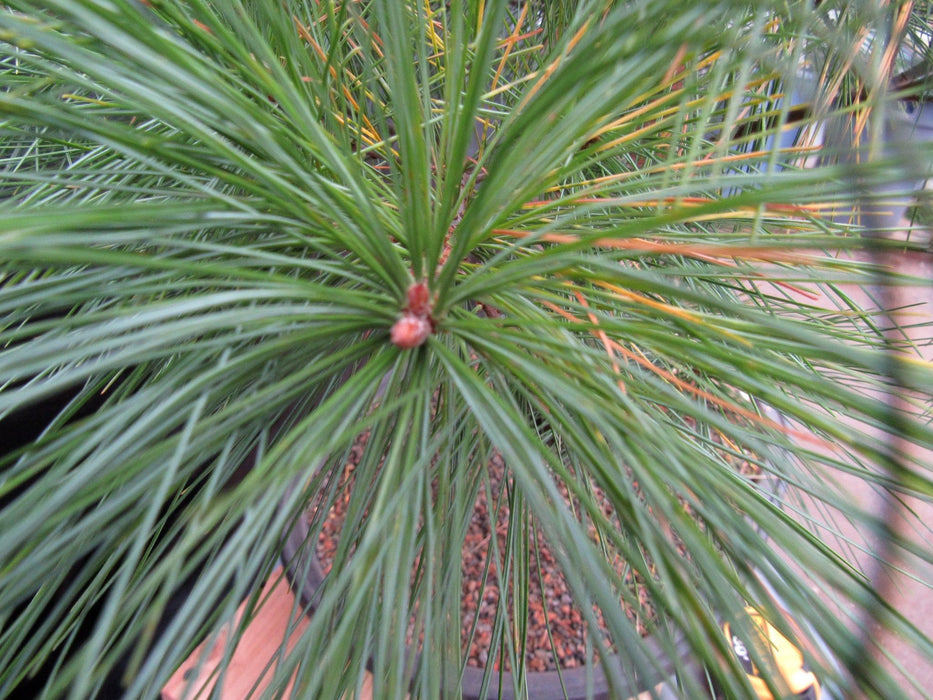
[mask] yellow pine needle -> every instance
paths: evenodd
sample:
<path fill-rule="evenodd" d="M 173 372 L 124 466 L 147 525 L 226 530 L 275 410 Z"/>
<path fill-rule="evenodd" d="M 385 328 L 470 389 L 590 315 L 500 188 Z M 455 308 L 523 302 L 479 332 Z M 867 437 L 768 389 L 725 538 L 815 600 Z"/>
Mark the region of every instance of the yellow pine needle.
<path fill-rule="evenodd" d="M 891 32 L 891 36 L 886 46 L 882 57 L 880 71 L 880 75 L 891 75 L 893 71 L 893 63 L 902 45 L 901 39 L 903 35 L 914 4 L 913 0 L 908 0 L 898 10 L 898 14 L 895 20 L 895 25 Z M 871 108 L 869 107 L 860 111 L 856 118 L 855 133 L 860 136 L 866 127 L 871 114 Z M 869 95 L 868 102 L 872 101 Z M 877 92 L 877 89 L 872 91 Z"/>
<path fill-rule="evenodd" d="M 493 78 L 490 88 L 494 89 L 498 83 L 504 70 L 507 61 L 515 44 L 519 39 L 521 27 L 526 17 L 528 9 L 528 4 L 524 3 L 517 19 L 513 30 L 501 45 L 505 47 Z"/>
<path fill-rule="evenodd" d="M 615 358 L 615 355 L 610 345 L 609 337 L 603 330 L 598 328 L 599 324 L 598 317 L 589 310 L 589 306 L 584 295 L 578 289 L 573 292 L 578 301 L 583 307 L 588 309 L 588 317 L 590 321 L 597 330 L 593 332 L 603 345 L 610 359 L 612 368 L 616 375 L 620 375 L 620 370 Z M 618 384 L 622 391 L 626 391 L 624 383 L 621 379 Z M 568 283 L 572 287 L 572 283 Z"/>
<path fill-rule="evenodd" d="M 365 114 L 360 111 L 358 103 L 345 83 L 342 87 L 343 95 L 356 112 L 363 125 L 361 132 L 365 141 L 370 145 L 374 145 L 384 140 L 379 136 L 378 131 Z M 322 61 L 327 61 L 326 53 L 309 31 L 300 21 L 297 17 L 293 16 L 293 20 L 300 37 L 307 42 Z M 349 69 L 345 69 L 344 74 L 352 82 L 358 82 L 358 78 Z M 330 65 L 329 72 L 334 81 L 338 78 L 336 68 Z M 374 96 L 368 89 L 365 93 L 367 98 L 376 101 Z M 334 115 L 342 125 L 347 122 L 341 115 Z"/>
<path fill-rule="evenodd" d="M 64 99 L 71 100 L 108 107 L 113 105 L 114 103 L 102 100 L 69 93 L 66 93 L 61 96 Z"/>
<path fill-rule="evenodd" d="M 632 302 L 643 305 L 682 320 L 686 322 L 713 329 L 720 334 L 748 347 L 752 347 L 752 343 L 746 339 L 722 328 L 715 327 L 708 322 L 706 318 L 695 312 L 652 299 L 646 296 L 604 281 L 595 280 L 594 284 Z"/>
<path fill-rule="evenodd" d="M 676 82 L 673 79 L 678 72 L 683 70 L 683 62 L 687 52 L 687 44 L 682 44 L 672 60 L 667 72 L 665 74 L 661 81 L 661 85 L 669 86 Z"/>
<path fill-rule="evenodd" d="M 613 370 L 620 377 L 618 384 L 621 391 L 626 392 L 627 390 L 621 375 L 621 371 L 615 358 L 614 345 L 605 332 L 599 329 L 591 333 L 603 344 L 611 363 Z M 543 299 L 542 305 L 573 323 L 582 323 L 582 321 L 568 311 L 562 309 L 552 302 Z M 590 312 L 589 317 L 590 321 L 594 326 L 598 326 L 598 321 Z M 582 298 L 578 298 L 584 306 L 586 305 Z"/>
<path fill-rule="evenodd" d="M 704 197 L 668 197 L 657 199 L 638 200 L 625 198 L 599 197 L 589 197 L 582 195 L 558 200 L 532 200 L 523 205 L 523 209 L 550 208 L 562 204 L 604 204 L 608 206 L 642 208 L 656 208 L 678 206 L 683 209 L 694 208 L 718 202 L 720 200 Z M 741 216 L 758 213 L 762 206 L 765 213 L 806 219 L 834 205 L 826 203 L 799 205 L 776 203 L 765 203 L 760 205 L 733 208 L 726 212 L 717 212 L 715 216 L 724 217 Z M 699 220 L 699 217 L 690 217 L 691 221 Z"/>
<path fill-rule="evenodd" d="M 608 150 L 641 137 L 653 131 L 659 131 L 667 120 L 683 113 L 685 109 L 698 108 L 709 101 L 709 97 L 700 97 L 682 104 L 678 103 L 664 109 L 659 109 L 662 105 L 679 97 L 686 91 L 682 88 L 669 90 L 669 91 L 636 109 L 631 111 L 596 131 L 590 138 L 595 138 L 603 134 L 620 128 L 646 114 L 651 114 L 653 120 L 637 130 L 625 134 L 600 146 L 599 151 Z M 774 75 L 748 83 L 743 90 L 751 90 L 772 80 Z M 731 99 L 735 90 L 722 91 L 717 99 L 724 101 Z M 694 163 L 679 163 L 681 167 L 698 164 L 706 161 L 698 161 Z M 763 97 L 756 104 L 766 101 Z M 751 103 L 745 110 L 751 109 Z"/>
<path fill-rule="evenodd" d="M 604 332 L 600 338 L 607 348 L 632 361 L 683 391 L 694 395 L 726 411 L 781 433 L 791 438 L 835 450 L 835 445 L 808 432 L 787 427 L 684 381 L 669 371 L 657 366 L 640 353 L 636 353 L 610 338 Z M 543 305 L 573 323 L 580 324 L 584 321 L 549 301 L 541 301 Z"/>
<path fill-rule="evenodd" d="M 758 246 L 718 244 L 694 244 L 661 242 L 640 238 L 622 238 L 600 237 L 586 240 L 589 245 L 596 247 L 654 254 L 668 254 L 714 262 L 721 258 L 753 259 L 768 262 L 780 262 L 804 264 L 812 264 L 819 261 L 817 257 L 790 250 L 774 250 L 770 248 Z M 559 244 L 575 244 L 584 239 L 572 234 L 549 233 L 539 234 L 526 231 L 506 229 L 492 229 L 493 234 L 500 236 L 522 239 L 534 236 L 537 241 Z"/>
<path fill-rule="evenodd" d="M 712 165 L 740 162 L 745 160 L 754 161 L 770 155 L 772 151 L 759 151 L 715 157 L 710 156 L 688 163 L 683 162 L 658 165 L 648 168 L 634 170 L 582 180 L 576 184 L 583 191 L 580 196 L 591 195 L 607 186 L 638 177 L 687 168 L 694 168 L 697 164 Z M 796 154 L 803 158 L 817 153 L 821 148 L 817 143 L 780 149 L 780 153 Z M 577 196 L 560 200 L 532 201 L 522 206 L 527 209 L 537 206 L 553 206 L 561 202 L 578 202 Z M 809 211 L 817 211 L 831 209 L 836 205 L 830 204 L 812 204 L 802 207 Z M 557 185 L 544 190 L 549 193 L 558 192 L 564 189 L 564 185 Z M 792 128 L 789 124 L 787 128 Z"/>
<path fill-rule="evenodd" d="M 546 82 L 556 71 L 562 62 L 564 57 L 571 52 L 580 41 L 592 25 L 592 17 L 580 28 L 568 42 L 565 52 L 553 60 L 544 70 L 516 108 L 516 111 L 521 111 Z M 537 70 L 533 75 L 536 77 L 540 74 Z"/>

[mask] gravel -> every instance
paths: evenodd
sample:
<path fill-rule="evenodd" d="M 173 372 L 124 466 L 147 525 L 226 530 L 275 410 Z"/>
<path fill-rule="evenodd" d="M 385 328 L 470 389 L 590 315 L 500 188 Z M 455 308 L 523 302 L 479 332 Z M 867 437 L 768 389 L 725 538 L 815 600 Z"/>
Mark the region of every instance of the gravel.
<path fill-rule="evenodd" d="M 485 667 L 494 655 L 493 666 L 497 671 L 501 665 L 511 671 L 509 655 L 501 648 L 507 643 L 502 641 L 494 653 L 492 647 L 495 636 L 495 619 L 502 595 L 499 561 L 491 560 L 484 580 L 493 532 L 497 537 L 498 559 L 502 558 L 506 547 L 509 515 L 506 494 L 509 476 L 501 457 L 495 455 L 488 465 L 490 503 L 485 488 L 481 488 L 462 548 L 461 641 L 470 666 Z M 540 530 L 532 527 L 533 541 L 529 546 L 527 617 L 524 658 L 527 670 L 544 671 L 579 667 L 595 657 L 581 610 L 574 602 L 569 586 L 552 551 Z M 363 435 L 353 446 L 337 489 L 338 496 L 328 513 L 318 540 L 316 552 L 324 572 L 329 573 L 337 548 L 354 481 L 353 469 L 362 454 L 367 436 Z M 640 602 L 636 609 L 620 599 L 626 613 L 642 634 L 647 634 L 652 612 L 645 590 L 621 559 L 614 563 L 618 572 L 630 583 Z M 510 583 L 506 602 L 508 606 L 507 629 L 515 629 L 513 637 L 516 648 L 521 642 L 521 635 L 516 626 L 515 602 Z M 310 519 L 318 505 L 312 504 L 308 511 Z"/>

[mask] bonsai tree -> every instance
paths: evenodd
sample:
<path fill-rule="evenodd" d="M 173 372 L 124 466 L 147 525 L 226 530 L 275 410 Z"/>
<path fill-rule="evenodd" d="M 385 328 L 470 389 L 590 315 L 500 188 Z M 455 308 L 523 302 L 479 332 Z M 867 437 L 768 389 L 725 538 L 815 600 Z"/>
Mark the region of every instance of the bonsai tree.
<path fill-rule="evenodd" d="M 301 573 L 338 499 L 347 505 L 330 573 L 316 591 L 309 625 L 290 646 L 278 639 L 272 692 L 327 699 L 358 693 L 369 668 L 376 698 L 455 696 L 465 670 L 462 549 L 479 496 L 508 507 L 504 539 L 491 539 L 480 583 L 502 591 L 484 674 L 486 688 L 527 696 L 529 610 L 545 543 L 568 586 L 587 638 L 585 672 L 621 694 L 629 679 L 673 673 L 671 688 L 693 699 L 715 688 L 731 697 L 753 697 L 753 688 L 720 623 L 749 636 L 748 605 L 802 650 L 823 684 L 846 696 L 898 697 L 899 685 L 881 667 L 868 626 L 876 620 L 933 656 L 932 642 L 888 603 L 872 572 L 856 569 L 810 526 L 829 505 L 876 535 L 879 571 L 907 550 L 930 562 L 930 540 L 908 539 L 881 516 L 849 503 L 835 476 L 849 474 L 899 500 L 933 498 L 931 476 L 917 449 L 933 446 L 928 410 L 933 372 L 911 346 L 884 293 L 862 302 L 858 291 L 910 282 L 890 267 L 895 255 L 917 244 L 889 241 L 823 215 L 903 178 L 911 162 L 884 158 L 807 167 L 818 152 L 785 139 L 841 111 L 881 120 L 893 99 L 888 78 L 912 3 L 653 2 L 214 0 L 12 0 L 0 4 L 0 432 L 9 442 L 0 464 L 0 695 L 27 685 L 47 696 L 92 697 L 117 678 L 126 697 L 152 697 L 186 656 L 246 599 L 251 616 L 263 606 L 258 584 L 277 570 L 287 533 L 304 521 L 308 536 L 291 566 Z M 798 103 L 804 70 L 820 77 L 818 94 Z M 854 80 L 863 100 L 829 99 Z M 773 693 L 784 692 L 781 677 L 764 671 Z M 750 649 L 751 660 L 766 669 L 766 650 Z"/>

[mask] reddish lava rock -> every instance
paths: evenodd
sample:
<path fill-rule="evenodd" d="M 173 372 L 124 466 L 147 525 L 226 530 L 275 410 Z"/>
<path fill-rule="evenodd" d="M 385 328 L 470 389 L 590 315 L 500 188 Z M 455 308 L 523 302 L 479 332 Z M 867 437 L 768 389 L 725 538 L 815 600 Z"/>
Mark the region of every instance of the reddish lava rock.
<path fill-rule="evenodd" d="M 461 639 L 470 667 L 484 667 L 489 663 L 496 615 L 502 593 L 498 562 L 490 561 L 485 586 L 483 580 L 492 535 L 496 536 L 500 554 L 505 550 L 509 516 L 506 498 L 507 472 L 500 456 L 495 455 L 489 465 L 490 494 L 494 502 L 488 504 L 486 489 L 481 489 L 462 548 Z M 541 533 L 537 531 L 529 558 L 527 608 L 528 628 L 526 636 L 525 663 L 529 672 L 579 668 L 594 657 L 587 640 L 586 625 L 580 608 L 574 604 L 569 587 L 551 550 Z M 338 490 L 339 496 L 327 515 L 317 543 L 316 553 L 325 574 L 330 571 L 337 548 L 353 482 L 353 467 L 364 449 L 365 435 L 353 448 Z M 643 634 L 648 634 L 644 621 L 652 616 L 642 587 L 633 582 L 642 602 L 637 611 L 622 603 L 626 612 Z M 513 593 L 508 589 L 506 603 L 509 607 L 508 619 L 512 619 Z M 492 661 L 495 670 L 500 668 L 498 653 Z M 617 571 L 624 570 L 625 562 L 617 561 Z M 507 658 L 504 670 L 511 670 Z M 312 504 L 308 517 L 315 511 Z"/>

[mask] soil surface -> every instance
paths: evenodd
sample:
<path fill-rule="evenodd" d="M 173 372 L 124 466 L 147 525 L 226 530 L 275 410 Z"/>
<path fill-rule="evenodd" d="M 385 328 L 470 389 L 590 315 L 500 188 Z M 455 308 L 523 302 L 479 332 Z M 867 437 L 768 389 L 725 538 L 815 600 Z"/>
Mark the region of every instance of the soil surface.
<path fill-rule="evenodd" d="M 493 668 L 511 670 L 508 654 L 502 650 L 503 642 L 496 643 L 496 616 L 503 593 L 500 572 L 505 566 L 503 559 L 507 544 L 509 523 L 508 490 L 511 478 L 501 456 L 494 454 L 487 465 L 488 485 L 481 487 L 461 550 L 461 643 L 470 666 L 485 667 L 492 661 Z M 558 561 L 544 535 L 531 518 L 528 565 L 527 630 L 524 639 L 524 661 L 529 672 L 576 668 L 596 659 L 582 610 L 575 603 Z M 328 511 L 317 544 L 316 553 L 325 574 L 329 573 L 337 550 L 354 482 L 354 469 L 363 453 L 369 435 L 363 434 L 352 446 L 337 488 L 338 497 Z M 642 636 L 648 635 L 655 616 L 645 585 L 624 559 L 610 551 L 611 564 L 625 587 L 625 595 L 620 595 L 620 606 Z M 722 457 L 740 473 L 754 481 L 761 476 L 760 468 L 740 456 L 742 448 L 727 442 Z M 515 604 L 526 604 L 515 600 L 509 583 L 505 603 L 507 608 L 505 636 L 515 627 Z M 616 522 L 612 507 L 597 488 L 593 493 L 610 523 Z M 598 610 L 593 608 L 603 642 L 610 649 L 612 644 Z M 592 541 L 605 541 L 591 524 L 589 528 Z M 311 504 L 308 513 L 310 519 L 321 505 Z M 516 630 L 512 636 L 516 645 L 521 643 L 521 634 Z M 566 503 L 570 504 L 568 491 L 559 485 Z M 489 552 L 494 533 L 498 551 Z"/>
<path fill-rule="evenodd" d="M 500 572 L 507 543 L 509 512 L 506 488 L 509 482 L 501 456 L 495 455 L 488 464 L 489 488 L 481 488 L 462 548 L 461 641 L 471 667 L 486 667 L 494 654 L 493 667 L 498 670 L 502 660 L 506 670 L 510 670 L 509 660 L 500 648 L 493 654 L 491 650 L 495 636 L 496 616 L 502 594 Z M 527 614 L 528 628 L 525 638 L 525 665 L 530 672 L 580 667 L 595 657 L 593 650 L 588 650 L 587 626 L 580 608 L 574 604 L 570 589 L 551 548 L 538 528 L 531 528 L 534 534 L 529 550 Z M 353 448 L 337 491 L 340 495 L 329 510 L 318 540 L 316 552 L 324 574 L 329 573 L 339 542 L 353 481 L 353 467 L 361 455 L 365 444 L 365 435 Z M 637 605 L 619 600 L 627 615 L 643 634 L 647 634 L 653 614 L 644 588 L 619 557 L 612 563 L 630 586 L 632 596 L 640 601 Z M 513 594 L 509 585 L 507 624 L 515 619 Z M 496 537 L 498 553 L 487 565 L 493 533 Z"/>

